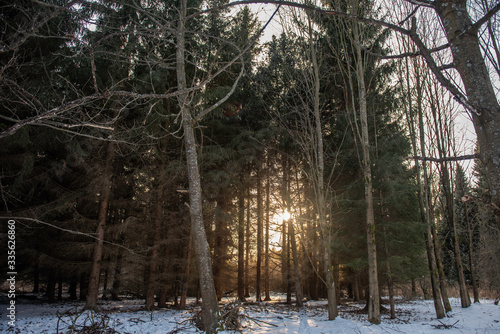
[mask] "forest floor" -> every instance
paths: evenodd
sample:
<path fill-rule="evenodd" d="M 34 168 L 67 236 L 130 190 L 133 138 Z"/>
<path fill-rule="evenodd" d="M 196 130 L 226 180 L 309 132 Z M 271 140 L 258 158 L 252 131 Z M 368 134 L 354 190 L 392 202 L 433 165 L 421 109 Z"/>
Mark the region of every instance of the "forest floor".
<path fill-rule="evenodd" d="M 350 302 L 343 303 L 339 308 L 340 315 L 335 321 L 327 321 L 326 301 L 308 301 L 301 310 L 284 303 L 285 297 L 281 295 L 273 295 L 272 301 L 259 304 L 250 302 L 234 309 L 227 305 L 235 301 L 229 298 L 224 300 L 225 310 L 238 310 L 233 320 L 238 319 L 241 326 L 239 331 L 226 330 L 221 333 L 270 333 L 274 334 L 287 333 L 313 334 L 342 333 L 378 334 L 387 333 L 444 333 L 448 334 L 463 333 L 500 333 L 500 307 L 491 300 L 484 300 L 465 309 L 460 308 L 460 299 L 451 299 L 453 310 L 443 319 L 436 319 L 432 300 L 398 300 L 396 306 L 396 319 L 389 319 L 389 312 L 383 312 L 381 325 L 372 325 L 366 320 L 367 316 L 362 310 L 365 304 Z M 0 333 L 32 333 L 37 334 L 66 333 L 147 334 L 200 333 L 193 320 L 199 309 L 192 300 L 187 310 L 179 310 L 172 308 L 149 311 L 144 310 L 144 301 L 136 299 L 125 299 L 121 301 L 104 301 L 100 303 L 101 312 L 82 311 L 84 303 L 64 301 L 50 304 L 42 301 L 24 299 L 18 296 L 16 300 L 16 315 L 15 326 L 9 325 L 6 300 L 4 295 L 0 300 Z M 108 331 L 95 331 L 98 327 Z"/>

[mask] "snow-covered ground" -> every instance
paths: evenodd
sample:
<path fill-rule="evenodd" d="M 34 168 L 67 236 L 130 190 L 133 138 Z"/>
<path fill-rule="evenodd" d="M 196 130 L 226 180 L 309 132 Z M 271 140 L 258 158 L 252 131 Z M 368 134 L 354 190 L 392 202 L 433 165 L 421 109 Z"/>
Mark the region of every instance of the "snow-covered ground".
<path fill-rule="evenodd" d="M 500 333 L 500 305 L 494 305 L 493 301 L 484 300 L 466 309 L 461 309 L 459 299 L 451 299 L 453 310 L 445 318 L 438 321 L 435 317 L 433 302 L 428 300 L 400 301 L 396 304 L 397 319 L 391 320 L 384 312 L 381 325 L 372 325 L 366 321 L 366 315 L 358 311 L 365 305 L 352 303 L 341 305 L 340 315 L 335 321 L 327 321 L 326 301 L 308 302 L 301 311 L 282 303 L 284 297 L 275 296 L 273 302 L 267 303 L 245 305 L 239 310 L 242 315 L 242 333 L 298 333 L 302 334 L 351 333 L 442 333 L 450 334 L 461 333 Z M 9 326 L 7 315 L 7 304 L 0 304 L 0 333 L 33 333 L 38 334 L 47 333 L 68 333 L 71 325 L 75 323 L 77 327 L 105 322 L 110 331 L 105 333 L 144 333 L 199 333 L 191 320 L 195 309 L 181 310 L 168 309 L 149 312 L 143 309 L 144 302 L 140 300 L 125 300 L 118 302 L 102 302 L 103 314 L 81 313 L 83 302 L 64 302 L 52 304 L 42 303 L 28 303 L 19 298 L 16 302 L 16 316 L 15 327 Z M 234 331 L 223 331 L 228 334 Z"/>

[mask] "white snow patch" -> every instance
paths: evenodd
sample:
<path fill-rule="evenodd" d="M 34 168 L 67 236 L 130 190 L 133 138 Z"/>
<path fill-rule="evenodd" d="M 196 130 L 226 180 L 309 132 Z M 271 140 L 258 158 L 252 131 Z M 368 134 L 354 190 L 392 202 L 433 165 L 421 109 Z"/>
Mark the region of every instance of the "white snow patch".
<path fill-rule="evenodd" d="M 455 334 L 470 333 L 485 334 L 500 333 L 500 307 L 489 300 L 484 300 L 465 309 L 461 308 L 459 299 L 451 299 L 453 309 L 444 319 L 436 320 L 433 302 L 426 300 L 400 301 L 396 304 L 397 318 L 392 320 L 383 312 L 381 325 L 370 324 L 366 319 L 366 314 L 358 312 L 365 305 L 357 303 L 344 304 L 340 306 L 340 316 L 331 322 L 327 320 L 326 301 L 310 301 L 300 310 L 293 306 L 285 305 L 282 298 L 274 296 L 273 302 L 267 303 L 244 305 L 242 333 L 283 334 L 287 333 L 314 334 L 339 333 L 379 334 L 394 333 L 425 333 Z M 194 301 L 190 300 L 191 310 L 160 309 L 151 312 L 143 309 L 144 300 L 125 300 L 117 302 L 101 302 L 100 307 L 105 311 L 105 316 L 89 313 L 81 313 L 84 303 L 80 302 L 64 302 L 51 304 L 38 302 L 34 304 L 22 303 L 20 299 L 16 306 L 16 316 L 15 327 L 9 326 L 7 316 L 7 304 L 0 304 L 0 333 L 28 333 L 38 334 L 67 333 L 73 321 L 80 325 L 103 321 L 119 333 L 157 334 L 164 333 L 200 333 L 189 319 L 193 316 Z M 223 331 L 222 333 L 238 333 L 231 331 Z M 452 326 L 443 330 L 443 325 Z"/>

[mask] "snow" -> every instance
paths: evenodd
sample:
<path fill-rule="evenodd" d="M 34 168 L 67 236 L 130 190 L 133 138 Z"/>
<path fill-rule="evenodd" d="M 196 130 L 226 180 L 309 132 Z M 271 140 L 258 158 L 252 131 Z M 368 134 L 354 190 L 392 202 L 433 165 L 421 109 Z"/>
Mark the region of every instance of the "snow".
<path fill-rule="evenodd" d="M 250 303 L 241 307 L 242 321 L 242 333 L 264 333 L 274 334 L 297 333 L 303 334 L 350 333 L 370 334 L 389 333 L 444 333 L 448 334 L 465 333 L 500 333 L 500 306 L 496 305 L 490 300 L 484 300 L 465 309 L 461 308 L 459 299 L 451 299 L 453 310 L 447 314 L 446 318 L 440 320 L 436 319 L 432 301 L 428 300 L 397 301 L 396 307 L 397 317 L 391 320 L 385 311 L 382 316 L 382 323 L 378 325 L 370 324 L 366 319 L 366 315 L 360 312 L 364 305 L 359 303 L 345 303 L 340 306 L 340 316 L 332 321 L 327 321 L 326 301 L 308 301 L 302 309 L 284 304 L 284 296 L 274 296 L 272 302 L 258 304 Z M 100 303 L 103 313 L 97 314 L 87 311 L 82 313 L 83 302 L 61 302 L 52 304 L 29 301 L 18 298 L 16 302 L 16 315 L 15 328 L 8 324 L 6 303 L 0 304 L 0 333 L 68 333 L 71 325 L 83 326 L 103 321 L 118 333 L 158 334 L 163 333 L 199 333 L 191 320 L 196 309 L 193 299 L 189 310 L 177 310 L 172 308 L 147 311 L 143 308 L 144 300 L 128 300 Z M 229 334 L 238 332 L 226 330 L 221 333 Z M 227 298 L 226 303 L 235 301 Z"/>

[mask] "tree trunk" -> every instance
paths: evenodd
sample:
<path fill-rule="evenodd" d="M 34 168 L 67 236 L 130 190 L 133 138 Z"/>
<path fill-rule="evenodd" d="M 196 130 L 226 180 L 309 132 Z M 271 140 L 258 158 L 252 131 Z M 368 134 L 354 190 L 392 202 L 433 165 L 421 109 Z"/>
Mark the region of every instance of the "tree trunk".
<path fill-rule="evenodd" d="M 110 141 L 108 144 L 104 169 L 101 182 L 100 201 L 100 205 L 98 215 L 98 225 L 96 233 L 96 240 L 94 245 L 94 249 L 91 270 L 89 280 L 88 294 L 87 295 L 85 308 L 90 309 L 96 308 L 97 304 L 99 289 L 99 282 L 103 252 L 103 247 L 105 227 L 112 181 L 112 173 L 111 169 L 114 156 L 114 141 Z"/>
<path fill-rule="evenodd" d="M 395 319 L 396 317 L 395 311 L 394 292 L 394 288 L 393 281 L 389 256 L 389 252 L 387 244 L 387 235 L 385 227 L 382 227 L 382 229 L 384 240 L 384 251 L 386 259 L 386 266 L 387 274 L 386 272 L 387 280 L 387 284 L 390 303 L 390 319 Z"/>
<path fill-rule="evenodd" d="M 55 301 L 55 295 L 56 279 L 55 270 L 53 269 L 51 270 L 50 271 L 47 280 L 46 290 L 46 294 L 48 299 L 48 302 L 51 303 Z"/>
<path fill-rule="evenodd" d="M 291 256 L 291 236 L 288 232 L 287 235 L 287 241 L 286 266 L 287 269 L 286 274 L 286 300 L 287 304 L 291 305 L 292 303 L 292 277 Z M 286 229 L 288 228 L 288 225 L 286 221 L 283 221 L 283 228 Z"/>
<path fill-rule="evenodd" d="M 247 197 L 246 222 L 246 228 L 245 232 L 246 238 L 245 237 L 246 242 L 245 247 L 245 265 L 244 274 L 245 294 L 245 298 L 250 297 L 249 289 L 250 285 L 249 272 L 250 250 L 251 246 L 251 236 L 250 232 L 251 216 L 250 211 L 251 213 L 251 205 L 250 188 L 247 188 L 247 194 L 246 199 Z"/>
<path fill-rule="evenodd" d="M 288 261 L 288 255 L 289 251 L 288 246 L 288 236 L 286 222 L 282 220 L 282 227 L 281 225 L 282 233 L 281 240 L 282 240 L 281 263 L 282 288 L 282 292 L 283 291 L 288 293 L 288 275 L 289 271 L 288 266 L 289 268 Z"/>
<path fill-rule="evenodd" d="M 241 302 L 245 302 L 244 270 L 244 262 L 245 260 L 244 255 L 245 237 L 244 239 L 245 225 L 245 218 L 244 213 L 245 205 L 245 201 L 243 193 L 243 190 L 240 190 L 238 201 L 238 277 L 237 281 L 238 299 Z"/>
<path fill-rule="evenodd" d="M 61 270 L 59 270 L 61 269 L 57 270 L 57 277 L 58 289 L 57 298 L 58 300 L 62 300 L 63 284 Z"/>
<path fill-rule="evenodd" d="M 114 273 L 113 278 L 113 282 L 111 292 L 111 299 L 116 301 L 120 300 L 119 295 L 121 287 L 121 274 L 123 259 L 123 248 L 119 247 L 116 260 Z"/>
<path fill-rule="evenodd" d="M 214 272 L 214 278 L 217 296 L 217 300 L 221 300 L 224 293 L 227 289 L 227 285 L 226 283 L 228 276 L 227 268 L 228 254 L 228 246 L 230 242 L 230 233 L 228 230 L 228 225 L 227 216 L 230 209 L 230 204 L 223 194 L 217 198 L 216 204 L 217 203 L 215 218 L 215 227 L 214 236 L 215 238 L 213 268 Z"/>
<path fill-rule="evenodd" d="M 337 317 L 338 312 L 334 274 L 334 268 L 331 259 L 331 246 L 332 238 L 326 217 L 326 209 L 324 173 L 324 152 L 323 135 L 319 103 L 320 101 L 320 75 L 316 52 L 312 38 L 312 28 L 310 20 L 309 23 L 310 39 L 309 39 L 311 59 L 313 67 L 314 89 L 314 101 L 313 109 L 315 125 L 314 127 L 316 155 L 316 170 L 317 168 L 316 179 L 317 184 L 315 187 L 317 208 L 324 254 L 323 260 L 324 262 L 324 271 L 328 302 L 328 319 L 333 320 Z"/>
<path fill-rule="evenodd" d="M 443 305 L 446 313 L 452 310 L 451 304 L 449 303 L 448 288 L 446 281 L 446 276 L 444 270 L 444 266 L 441 259 L 440 251 L 439 238 L 437 232 L 434 215 L 432 212 L 429 212 L 429 222 L 431 230 L 436 268 L 438 275 L 439 279 L 439 283 Z"/>
<path fill-rule="evenodd" d="M 88 278 L 87 273 L 82 273 L 80 276 L 80 292 L 79 299 L 82 300 L 82 301 L 86 299 L 87 295 L 88 287 Z"/>
<path fill-rule="evenodd" d="M 470 299 L 467 288 L 464 274 L 456 224 L 455 209 L 453 198 L 453 193 L 451 187 L 451 182 L 449 168 L 449 164 L 445 161 L 441 161 L 440 164 L 442 190 L 445 197 L 445 217 L 448 225 L 452 233 L 455 257 L 455 263 L 458 276 L 458 281 L 462 307 L 465 308 L 470 306 Z M 445 147 L 445 141 L 443 127 L 441 113 L 437 112 L 435 104 L 432 102 L 431 107 L 434 123 L 438 152 L 440 159 L 444 158 L 446 156 Z"/>
<path fill-rule="evenodd" d="M 288 224 L 289 233 L 291 242 L 291 246 L 293 258 L 294 266 L 294 275 L 295 287 L 296 303 L 299 308 L 303 306 L 303 291 L 302 282 L 299 265 L 300 260 L 299 258 L 295 234 L 293 223 L 293 219 L 289 219 Z"/>
<path fill-rule="evenodd" d="M 212 271 L 210 251 L 203 220 L 202 205 L 201 180 L 199 172 L 197 153 L 197 147 L 194 132 L 194 123 L 188 101 L 189 97 L 187 91 L 179 96 L 179 102 L 183 126 L 189 188 L 190 213 L 193 232 L 193 239 L 197 256 L 198 268 L 200 285 L 200 289 L 202 300 L 202 316 L 206 333 L 215 333 L 218 327 L 219 317 L 219 313 Z M 187 6 L 187 0 L 181 0 L 180 18 L 178 22 L 176 59 L 177 61 L 177 79 L 179 92 L 186 91 L 187 85 L 185 70 L 185 21 Z"/>
<path fill-rule="evenodd" d="M 264 279 L 265 301 L 271 301 L 270 292 L 270 280 L 269 253 L 270 231 L 269 232 L 270 226 L 270 164 L 269 151 L 266 156 L 266 206 L 265 211 L 266 215 L 265 222 L 265 229 L 264 262 Z"/>
<path fill-rule="evenodd" d="M 160 168 L 160 177 L 157 185 L 157 189 L 155 201 L 154 219 L 153 228 L 153 243 L 151 251 L 148 282 L 145 306 L 146 310 L 152 310 L 155 305 L 155 296 L 158 286 L 159 253 L 161 230 L 163 215 L 163 207 L 164 185 L 165 180 L 164 175 L 165 163 L 163 162 Z"/>
<path fill-rule="evenodd" d="M 354 301 L 359 301 L 360 299 L 360 295 L 359 280 L 359 276 L 357 272 L 354 272 L 353 277 L 353 297 Z"/>
<path fill-rule="evenodd" d="M 363 167 L 363 172 L 365 188 L 366 210 L 366 224 L 368 259 L 369 298 L 368 303 L 368 321 L 375 324 L 379 324 L 381 320 L 380 313 L 380 300 L 378 282 L 377 253 L 375 235 L 375 224 L 373 204 L 373 190 L 371 169 L 370 148 L 368 129 L 368 122 L 366 100 L 366 88 L 364 78 L 364 69 L 360 43 L 359 38 L 359 33 L 355 31 L 355 38 L 357 57 L 357 73 L 359 97 L 360 118 L 362 135 Z M 359 29 L 356 25 L 355 29 Z"/>
<path fill-rule="evenodd" d="M 426 224 L 427 230 L 425 236 L 426 247 L 432 290 L 433 299 L 437 318 L 440 319 L 445 317 L 445 311 L 441 299 L 441 291 L 437 283 L 439 279 L 439 274 L 436 265 L 435 255 L 438 251 L 432 241 L 433 240 L 432 233 L 433 216 L 431 212 L 430 201 L 430 193 L 426 162 L 422 162 L 423 176 L 423 185 L 421 184 L 420 177 L 417 178 L 419 185 L 419 197 L 422 219 Z M 422 110 L 419 107 L 420 146 L 422 154 L 425 154 L 424 130 Z M 417 172 L 420 170 L 417 166 Z"/>
<path fill-rule="evenodd" d="M 420 170 L 420 162 L 416 161 L 415 165 L 417 178 L 419 204 L 421 219 L 426 225 L 425 241 L 428 264 L 432 287 L 432 293 L 436 315 L 438 319 L 444 318 L 445 313 L 441 299 L 441 292 L 437 283 L 439 278 L 435 263 L 435 250 L 433 246 L 431 229 L 432 215 L 430 205 L 430 193 L 427 169 L 425 160 L 421 162 L 422 166 L 422 173 Z M 424 126 L 422 104 L 422 96 L 421 77 L 418 64 L 415 62 L 413 65 L 415 71 L 416 93 L 418 120 L 415 120 L 411 98 L 407 110 L 408 124 L 413 152 L 416 156 L 418 152 L 417 145 L 417 132 L 415 126 L 417 123 L 419 134 L 420 153 L 425 157 L 426 151 Z M 425 298 L 426 291 L 422 288 Z M 405 78 L 409 85 L 409 78 Z M 421 176 L 423 174 L 423 181 Z"/>
<path fill-rule="evenodd" d="M 263 241 L 262 239 L 263 229 L 262 194 L 262 182 L 261 178 L 262 174 L 262 169 L 259 165 L 257 173 L 257 199 L 256 197 L 257 205 L 257 240 L 256 263 L 256 302 L 261 302 L 261 283 L 262 253 L 262 245 Z"/>

